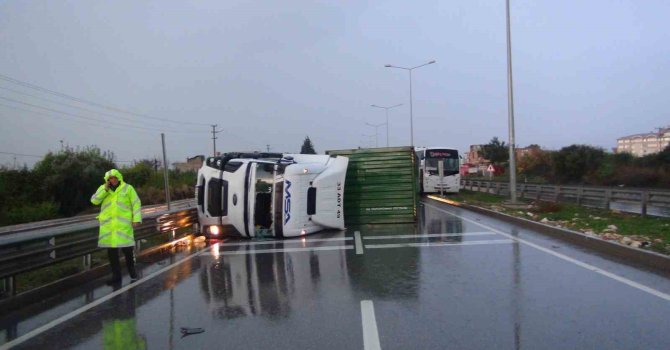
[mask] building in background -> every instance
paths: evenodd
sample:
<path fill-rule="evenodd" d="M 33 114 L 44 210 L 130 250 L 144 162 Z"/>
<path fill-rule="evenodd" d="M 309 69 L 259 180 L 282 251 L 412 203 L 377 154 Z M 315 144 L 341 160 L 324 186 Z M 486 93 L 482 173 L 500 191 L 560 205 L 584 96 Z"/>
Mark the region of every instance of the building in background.
<path fill-rule="evenodd" d="M 466 161 L 468 164 L 477 165 L 475 166 L 482 165 L 487 165 L 491 162 L 490 161 L 482 157 L 481 152 L 484 145 L 470 145 L 469 150 L 469 152 L 467 152 L 467 156 Z"/>
<path fill-rule="evenodd" d="M 186 162 L 177 162 L 173 163 L 176 170 L 184 172 L 192 171 L 196 172 L 202 167 L 204 160 L 204 155 L 199 155 L 189 158 L 188 157 Z"/>
<path fill-rule="evenodd" d="M 670 144 L 670 126 L 663 128 L 658 128 L 657 132 L 644 133 L 627 136 L 617 139 L 616 153 L 630 153 L 636 156 L 643 156 L 659 152 L 661 151 Z"/>

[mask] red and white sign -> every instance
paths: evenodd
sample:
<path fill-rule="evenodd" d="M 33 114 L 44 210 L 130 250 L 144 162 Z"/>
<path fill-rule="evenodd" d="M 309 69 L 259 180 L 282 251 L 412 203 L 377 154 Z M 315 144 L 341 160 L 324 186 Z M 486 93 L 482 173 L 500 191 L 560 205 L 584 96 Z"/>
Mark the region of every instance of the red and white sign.
<path fill-rule="evenodd" d="M 494 172 L 495 170 L 492 164 L 488 166 L 487 171 L 490 172 Z"/>

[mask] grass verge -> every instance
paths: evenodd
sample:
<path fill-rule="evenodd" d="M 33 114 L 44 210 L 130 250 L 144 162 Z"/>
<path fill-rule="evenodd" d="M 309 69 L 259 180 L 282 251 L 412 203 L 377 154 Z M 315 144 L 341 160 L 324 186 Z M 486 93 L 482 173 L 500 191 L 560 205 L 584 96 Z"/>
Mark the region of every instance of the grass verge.
<path fill-rule="evenodd" d="M 578 206 L 573 204 L 523 201 L 526 205 L 523 209 L 506 207 L 504 201 L 508 198 L 486 193 L 465 190 L 461 190 L 459 194 L 446 196 L 446 198 L 463 203 L 482 207 L 514 216 L 541 222 L 546 224 L 569 229 L 580 232 L 607 240 L 611 240 L 637 248 L 647 249 L 668 255 L 670 255 L 670 218 L 661 218 L 601 209 Z"/>

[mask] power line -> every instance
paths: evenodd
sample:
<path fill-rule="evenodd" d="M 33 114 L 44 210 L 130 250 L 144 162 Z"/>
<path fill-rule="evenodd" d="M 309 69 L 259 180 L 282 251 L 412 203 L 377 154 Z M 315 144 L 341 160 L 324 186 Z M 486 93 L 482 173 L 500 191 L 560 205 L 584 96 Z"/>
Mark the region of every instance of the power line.
<path fill-rule="evenodd" d="M 209 124 L 184 121 L 178 121 L 165 118 L 160 118 L 147 115 L 124 110 L 119 108 L 109 106 L 83 99 L 49 89 L 13 78 L 0 74 L 0 79 L 19 85 L 67 99 L 94 106 L 116 112 L 135 116 L 167 122 L 204 126 L 209 126 Z"/>
<path fill-rule="evenodd" d="M 14 156 L 31 157 L 42 158 L 46 155 L 41 155 L 23 154 L 19 153 L 9 152 L 0 151 L 0 154 L 10 155 Z M 133 163 L 134 161 L 114 160 L 112 160 L 113 162 L 117 163 Z M 49 152 L 52 153 L 54 152 Z"/>
<path fill-rule="evenodd" d="M 39 96 L 27 93 L 12 89 L 0 86 L 0 89 L 7 90 L 17 94 L 19 94 L 46 101 L 52 103 L 72 108 L 75 108 L 100 115 L 108 116 L 117 119 L 121 119 L 137 123 L 137 119 L 134 119 L 103 112 L 98 111 L 69 104 L 57 101 Z M 155 125 L 151 125 L 151 127 L 155 127 Z"/>
<path fill-rule="evenodd" d="M 146 130 L 157 131 L 167 131 L 177 133 L 188 133 L 193 131 L 187 131 L 164 129 L 157 129 L 125 124 L 114 122 L 109 121 L 101 119 L 83 116 L 50 108 L 9 98 L 4 97 L 0 96 L 0 100 L 1 99 L 25 105 L 36 108 L 47 110 L 51 112 L 57 113 L 76 118 L 101 122 L 105 123 L 103 126 L 108 124 L 131 128 Z"/>
<path fill-rule="evenodd" d="M 0 154 L 3 154 L 17 156 L 34 157 L 42 158 L 43 156 L 38 155 L 24 154 L 10 152 L 6 152 L 0 151 Z"/>
<path fill-rule="evenodd" d="M 0 102 L 0 106 L 1 106 L 35 114 L 51 118 L 55 117 L 53 115 L 48 113 L 37 111 L 27 109 L 9 105 Z M 100 123 L 84 120 L 77 120 L 67 119 L 67 121 L 79 123 L 87 125 L 100 127 Z M 120 130 L 127 131 L 128 129 L 124 127 L 120 127 L 113 125 L 104 125 L 105 129 Z M 155 133 L 157 131 L 150 129 L 145 130 L 134 130 L 137 132 L 151 133 Z"/>

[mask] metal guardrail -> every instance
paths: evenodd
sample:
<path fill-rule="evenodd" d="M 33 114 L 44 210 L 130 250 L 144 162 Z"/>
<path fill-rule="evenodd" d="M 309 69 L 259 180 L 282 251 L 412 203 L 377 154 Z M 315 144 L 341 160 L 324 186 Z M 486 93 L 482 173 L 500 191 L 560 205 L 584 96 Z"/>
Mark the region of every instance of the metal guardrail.
<path fill-rule="evenodd" d="M 3 236 L 20 232 L 37 230 L 38 229 L 55 227 L 85 222 L 90 221 L 95 219 L 98 213 L 81 215 L 65 218 L 54 219 L 28 223 L 6 226 L 0 227 L 0 236 Z M 178 200 L 171 203 L 171 208 L 178 209 L 189 208 L 194 206 L 194 199 L 186 199 L 184 200 Z M 165 204 L 154 205 L 144 206 L 142 211 L 145 216 L 154 212 L 165 211 L 168 206 Z"/>
<path fill-rule="evenodd" d="M 556 202 L 575 203 L 579 205 L 611 209 L 615 203 L 631 204 L 639 207 L 642 215 L 648 215 L 648 209 L 653 206 L 659 208 L 670 209 L 670 191 L 642 189 L 623 189 L 616 187 L 572 186 L 568 186 L 533 184 L 523 184 L 517 184 L 517 191 L 519 198 Z M 509 183 L 505 182 L 476 180 L 461 180 L 461 188 L 499 195 L 509 195 Z"/>
<path fill-rule="evenodd" d="M 34 230 L 13 233 L 0 236 L 0 286 L 8 296 L 13 296 L 16 292 L 15 277 L 20 274 L 47 267 L 60 262 L 78 258 L 82 258 L 83 270 L 91 269 L 91 254 L 99 250 L 97 246 L 98 236 L 98 223 L 95 219 L 84 222 L 64 224 L 60 226 L 39 228 Z M 143 212 L 143 223 L 135 230 L 136 250 L 141 251 L 141 241 L 150 237 L 171 232 L 174 240 L 174 230 L 194 225 L 197 221 L 197 214 L 196 209 L 188 206 L 171 210 L 154 211 L 150 210 Z"/>

